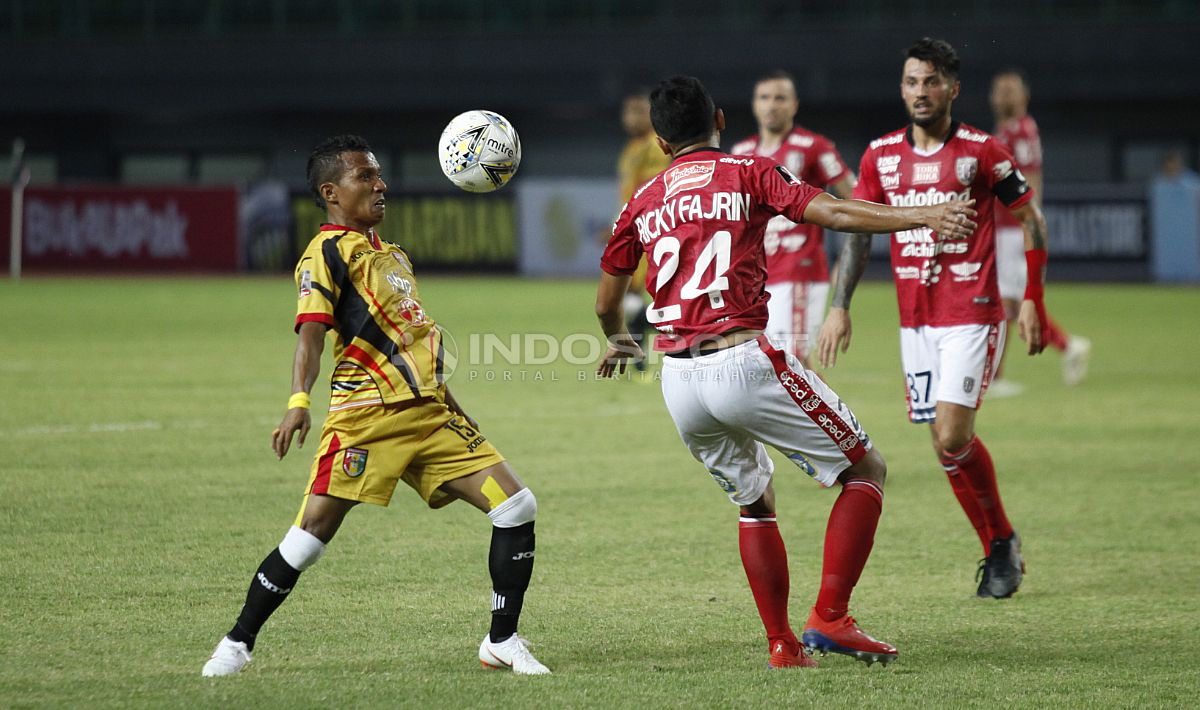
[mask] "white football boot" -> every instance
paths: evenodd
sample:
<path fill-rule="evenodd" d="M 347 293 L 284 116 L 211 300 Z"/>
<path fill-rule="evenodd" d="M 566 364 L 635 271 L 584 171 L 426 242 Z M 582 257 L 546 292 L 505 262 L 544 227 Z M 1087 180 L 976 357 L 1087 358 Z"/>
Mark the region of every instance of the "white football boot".
<path fill-rule="evenodd" d="M 233 641 L 226 636 L 222 638 L 209 660 L 205 664 L 202 670 L 202 677 L 214 677 L 231 675 L 240 671 L 253 659 L 245 643 Z"/>
<path fill-rule="evenodd" d="M 1086 377 L 1092 344 L 1088 338 L 1080 336 L 1071 335 L 1068 339 L 1068 343 L 1062 357 L 1063 382 L 1068 386 L 1076 386 Z"/>
<path fill-rule="evenodd" d="M 485 637 L 481 644 L 479 651 L 479 659 L 483 667 L 494 669 L 511 669 L 515 674 L 531 675 L 550 674 L 551 670 L 536 659 L 529 650 L 529 642 L 515 633 L 510 638 L 500 643 L 493 643 L 490 639 L 490 635 Z"/>

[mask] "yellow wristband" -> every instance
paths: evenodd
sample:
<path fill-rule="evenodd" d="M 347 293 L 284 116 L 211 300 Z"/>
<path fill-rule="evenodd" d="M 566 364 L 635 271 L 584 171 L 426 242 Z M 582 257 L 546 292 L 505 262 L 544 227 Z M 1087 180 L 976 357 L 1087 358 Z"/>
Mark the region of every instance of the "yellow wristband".
<path fill-rule="evenodd" d="M 310 408 L 310 395 L 301 391 L 296 393 L 292 394 L 288 401 L 287 407 L 289 410 L 293 408 L 301 408 L 306 409 Z"/>

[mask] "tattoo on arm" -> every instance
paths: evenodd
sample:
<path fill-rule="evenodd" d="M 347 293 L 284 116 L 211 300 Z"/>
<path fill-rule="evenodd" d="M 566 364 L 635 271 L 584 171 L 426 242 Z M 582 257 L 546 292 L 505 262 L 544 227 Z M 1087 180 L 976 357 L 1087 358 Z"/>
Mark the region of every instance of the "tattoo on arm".
<path fill-rule="evenodd" d="M 1031 212 L 1024 222 L 1029 241 L 1025 249 L 1038 249 L 1045 250 L 1047 245 L 1046 232 L 1046 226 L 1044 220 L 1041 215 L 1035 212 Z"/>
<path fill-rule="evenodd" d="M 868 261 L 872 234 L 852 234 L 847 236 L 838 264 L 836 288 L 831 301 L 831 307 L 848 309 L 855 289 L 865 270 Z"/>

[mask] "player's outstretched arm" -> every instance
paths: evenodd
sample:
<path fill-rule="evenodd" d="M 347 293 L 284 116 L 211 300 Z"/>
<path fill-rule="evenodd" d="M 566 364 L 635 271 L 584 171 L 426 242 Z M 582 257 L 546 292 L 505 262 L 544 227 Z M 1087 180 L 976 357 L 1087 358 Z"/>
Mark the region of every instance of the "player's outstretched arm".
<path fill-rule="evenodd" d="M 818 360 L 822 367 L 834 367 L 838 351 L 846 352 L 850 345 L 852 330 L 849 309 L 852 296 L 865 270 L 869 256 L 871 234 L 853 234 L 848 236 L 836 265 L 835 286 L 829 312 L 820 330 L 816 347 Z"/>
<path fill-rule="evenodd" d="M 1018 328 L 1020 337 L 1027 343 L 1029 356 L 1041 353 L 1045 346 L 1042 335 L 1046 326 L 1047 318 L 1044 303 L 1044 289 L 1045 267 L 1047 259 L 1047 226 L 1043 214 L 1035 201 L 1030 201 L 1012 212 L 1021 221 L 1025 234 L 1026 263 L 1027 267 L 1027 285 L 1018 316 Z"/>
<path fill-rule="evenodd" d="M 940 204 L 920 207 L 895 207 L 856 199 L 842 200 L 824 193 L 812 199 L 806 207 L 803 216 L 805 222 L 816 224 L 841 232 L 854 233 L 888 233 L 923 227 L 927 227 L 937 233 L 940 239 L 962 239 L 971 235 L 977 225 L 972 219 L 978 215 L 973 208 L 974 200 L 951 200 Z"/>
<path fill-rule="evenodd" d="M 615 372 L 625 373 L 628 358 L 643 358 L 642 350 L 627 331 L 625 324 L 622 303 L 631 281 L 630 275 L 615 275 L 604 272 L 601 276 L 596 299 L 595 311 L 608 342 L 608 347 L 596 371 L 600 377 L 608 378 L 613 376 Z"/>
<path fill-rule="evenodd" d="M 272 447 L 278 458 L 282 459 L 289 450 L 294 434 L 299 434 L 298 447 L 302 447 L 311 426 L 311 418 L 308 403 L 308 397 L 319 372 L 321 355 L 323 351 L 326 326 L 320 322 L 310 321 L 301 324 L 299 331 L 293 366 L 292 396 L 289 400 L 287 410 L 280 424 L 272 433 Z"/>

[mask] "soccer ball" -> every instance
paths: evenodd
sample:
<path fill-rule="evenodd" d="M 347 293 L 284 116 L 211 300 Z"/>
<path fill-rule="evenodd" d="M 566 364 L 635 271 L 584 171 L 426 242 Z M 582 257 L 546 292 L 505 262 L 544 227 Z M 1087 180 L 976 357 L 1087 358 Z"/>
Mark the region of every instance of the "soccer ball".
<path fill-rule="evenodd" d="M 499 114 L 484 110 L 472 110 L 462 113 L 451 120 L 442 133 L 439 144 L 439 158 L 442 170 L 448 179 L 463 190 L 470 192 L 489 192 L 504 186 L 517 171 L 522 156 L 519 136 L 512 124 Z"/>

